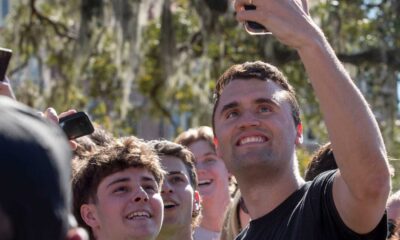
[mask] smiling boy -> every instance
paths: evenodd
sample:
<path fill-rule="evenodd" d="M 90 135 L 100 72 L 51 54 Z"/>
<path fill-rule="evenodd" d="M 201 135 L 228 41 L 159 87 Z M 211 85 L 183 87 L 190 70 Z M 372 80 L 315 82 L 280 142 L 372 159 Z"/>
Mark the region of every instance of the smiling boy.
<path fill-rule="evenodd" d="M 228 172 L 222 159 L 217 156 L 214 141 L 214 136 L 211 128 L 207 126 L 201 126 L 201 127 L 189 129 L 179 135 L 174 141 L 185 146 L 192 152 L 195 158 L 196 171 L 199 181 L 199 190 L 202 201 L 202 217 L 200 225 L 195 229 L 194 236 L 194 240 L 210 240 L 219 239 L 220 237 L 223 226 L 224 215 L 230 202 L 230 193 L 229 189 L 230 183 L 230 175 Z"/>
<path fill-rule="evenodd" d="M 193 239 L 193 229 L 198 223 L 200 211 L 200 196 L 197 190 L 197 176 L 195 171 L 193 154 L 186 148 L 179 144 L 164 140 L 156 140 L 150 142 L 159 156 L 163 167 L 167 172 L 165 179 L 162 186 L 162 197 L 165 205 L 164 212 L 164 219 L 160 233 L 157 240 L 173 240 L 177 239 L 188 240 Z"/>
<path fill-rule="evenodd" d="M 160 166 L 158 156 L 142 141 L 134 137 L 128 137 L 111 142 L 109 145 L 103 147 L 85 159 L 75 160 L 73 164 L 74 171 L 72 184 L 74 199 L 74 213 L 80 224 L 89 230 L 92 239 L 105 240 L 133 239 L 138 240 L 151 240 L 156 238 L 160 230 L 163 217 L 163 204 L 160 192 L 164 173 Z"/>

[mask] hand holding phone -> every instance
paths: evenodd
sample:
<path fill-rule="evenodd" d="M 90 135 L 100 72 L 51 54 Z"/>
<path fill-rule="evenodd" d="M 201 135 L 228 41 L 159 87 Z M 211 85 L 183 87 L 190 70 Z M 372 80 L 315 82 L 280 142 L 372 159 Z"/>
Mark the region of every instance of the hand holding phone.
<path fill-rule="evenodd" d="M 6 73 L 9 63 L 10 60 L 12 55 L 12 50 L 4 48 L 0 48 L 0 81 L 4 81 Z"/>
<path fill-rule="evenodd" d="M 59 119 L 59 124 L 63 130 L 66 134 L 69 140 L 75 139 L 84 136 L 84 135 L 88 135 L 94 132 L 94 128 L 89 118 L 86 113 L 82 112 L 79 112 L 63 117 Z"/>
<path fill-rule="evenodd" d="M 256 22 L 252 21 L 246 21 L 245 24 L 245 28 L 248 33 L 254 35 L 273 34 L 267 30 L 264 26 Z M 247 10 L 255 10 L 256 8 L 256 6 L 251 4 L 252 5 L 244 5 L 244 9 Z"/>

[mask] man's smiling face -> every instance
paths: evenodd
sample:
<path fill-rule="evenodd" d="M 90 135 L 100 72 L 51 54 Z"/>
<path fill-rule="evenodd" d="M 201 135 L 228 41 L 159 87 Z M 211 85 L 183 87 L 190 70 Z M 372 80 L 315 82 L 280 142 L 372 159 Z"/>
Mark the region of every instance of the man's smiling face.
<path fill-rule="evenodd" d="M 218 153 L 224 160 L 229 171 L 235 174 L 252 173 L 244 170 L 259 170 L 266 169 L 261 166 L 268 166 L 269 169 L 277 172 L 287 167 L 294 156 L 295 146 L 298 141 L 299 134 L 297 134 L 292 115 L 291 107 L 288 100 L 287 92 L 273 82 L 256 79 L 236 79 L 226 85 L 221 95 L 217 106 L 215 112 L 214 120 L 216 136 L 219 142 Z"/>

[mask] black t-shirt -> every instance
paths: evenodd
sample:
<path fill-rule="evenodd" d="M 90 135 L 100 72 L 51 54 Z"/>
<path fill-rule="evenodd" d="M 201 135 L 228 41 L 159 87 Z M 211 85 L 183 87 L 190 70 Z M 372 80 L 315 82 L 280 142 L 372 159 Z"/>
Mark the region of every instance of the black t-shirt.
<path fill-rule="evenodd" d="M 348 240 L 352 239 L 357 240 L 382 240 L 386 239 L 387 225 L 386 214 L 382 219 L 378 225 L 371 233 L 363 235 L 358 234 L 347 227 L 341 219 L 334 204 L 332 192 L 334 177 L 336 171 L 329 171 L 318 176 L 314 181 L 308 182 L 302 187 L 287 198 L 287 199 L 271 212 L 257 219 L 251 221 L 248 227 L 239 234 L 236 240 Z"/>

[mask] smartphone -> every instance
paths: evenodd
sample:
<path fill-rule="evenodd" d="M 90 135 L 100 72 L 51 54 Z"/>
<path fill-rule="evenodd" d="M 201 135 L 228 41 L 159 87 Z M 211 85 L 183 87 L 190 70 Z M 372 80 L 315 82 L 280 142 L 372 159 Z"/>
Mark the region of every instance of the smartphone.
<path fill-rule="evenodd" d="M 246 21 L 245 26 L 247 32 L 254 35 L 271 34 L 264 26 L 256 22 L 252 21 Z M 245 10 L 255 10 L 257 6 L 253 5 L 244 5 Z"/>
<path fill-rule="evenodd" d="M 94 132 L 94 128 L 89 118 L 86 113 L 82 112 L 79 112 L 75 113 L 59 119 L 59 124 L 67 136 L 69 140 L 75 139 L 83 136 L 88 135 Z"/>
<path fill-rule="evenodd" d="M 4 81 L 6 73 L 9 63 L 10 60 L 12 55 L 12 50 L 4 48 L 0 48 L 0 81 Z"/>

